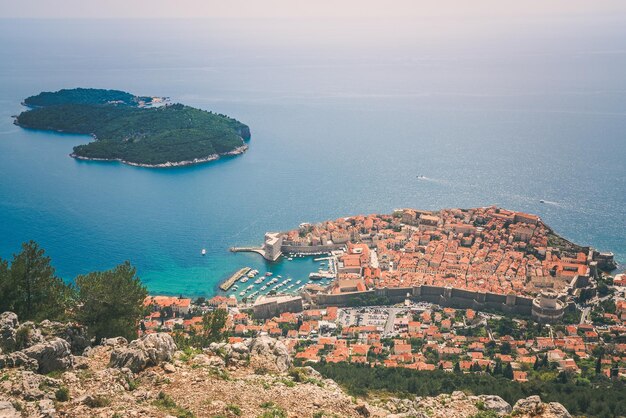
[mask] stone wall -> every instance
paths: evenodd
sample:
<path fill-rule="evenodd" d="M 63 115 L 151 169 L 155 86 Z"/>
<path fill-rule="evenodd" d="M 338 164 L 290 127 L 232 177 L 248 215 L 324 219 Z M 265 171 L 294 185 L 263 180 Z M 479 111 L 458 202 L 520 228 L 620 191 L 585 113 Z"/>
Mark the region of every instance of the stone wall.
<path fill-rule="evenodd" d="M 451 307 L 465 309 L 470 308 L 478 310 L 487 308 L 502 312 L 527 315 L 531 315 L 532 299 L 528 297 L 516 295 L 507 295 L 492 293 L 477 292 L 468 290 L 425 285 L 421 286 L 397 288 L 379 288 L 362 292 L 354 292 L 338 294 L 317 294 L 312 298 L 318 306 L 346 306 L 364 298 L 374 296 L 385 297 L 393 304 L 404 301 L 409 293 L 411 301 L 432 303 L 447 307 Z"/>

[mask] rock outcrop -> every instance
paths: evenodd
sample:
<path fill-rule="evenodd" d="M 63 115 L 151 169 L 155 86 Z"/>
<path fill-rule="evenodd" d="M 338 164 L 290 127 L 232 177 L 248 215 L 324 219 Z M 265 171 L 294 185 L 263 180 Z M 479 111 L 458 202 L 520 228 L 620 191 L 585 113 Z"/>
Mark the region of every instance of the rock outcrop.
<path fill-rule="evenodd" d="M 539 416 L 547 418 L 571 418 L 571 416 L 567 410 L 560 403 L 552 402 L 547 404 L 542 402 L 540 397 L 535 395 L 527 398 L 518 400 L 513 407 L 513 413 L 517 416 L 525 416 L 532 417 Z"/>
<path fill-rule="evenodd" d="M 312 367 L 293 367 L 289 352 L 283 343 L 265 335 L 235 343 L 214 343 L 203 350 L 178 351 L 171 336 L 164 333 L 150 334 L 129 343 L 123 338 L 104 339 L 98 345 L 84 349 L 84 330 L 57 323 L 47 323 L 42 326 L 27 322 L 20 325 L 13 314 L 3 314 L 0 318 L 0 336 L 3 346 L 12 351 L 0 355 L 0 417 L 18 418 L 22 416 L 51 417 L 117 416 L 146 417 L 191 416 L 202 417 L 227 416 L 254 417 L 264 416 L 309 417 L 315 416 L 366 417 L 468 418 L 481 414 L 504 417 L 512 414 L 518 418 L 570 418 L 569 414 L 561 404 L 544 403 L 536 396 L 518 400 L 513 408 L 500 397 L 487 395 L 471 396 L 459 391 L 434 397 L 396 398 L 357 400 L 348 395 L 332 380 L 326 379 Z M 61 371 L 52 375 L 41 374 L 51 371 Z M 15 351 L 22 343 L 28 347 Z"/>
<path fill-rule="evenodd" d="M 38 365 L 38 372 L 44 374 L 54 371 L 65 370 L 71 367 L 72 363 L 70 343 L 60 338 L 56 337 L 54 339 L 34 345 L 23 350 L 22 351 L 25 355 L 32 359 L 37 361 Z"/>
<path fill-rule="evenodd" d="M 247 363 L 255 370 L 262 370 L 268 372 L 283 372 L 289 369 L 292 363 L 288 350 L 282 342 L 267 336 L 261 336 L 242 342 L 233 344 L 221 343 L 212 343 L 207 350 L 208 353 L 221 356 L 225 361 L 226 364 L 233 364 L 235 365 Z"/>
<path fill-rule="evenodd" d="M 12 312 L 5 312 L 0 315 L 0 354 L 8 352 L 14 351 L 16 346 L 16 341 L 17 329 L 19 325 L 18 318 L 16 314 Z"/>
<path fill-rule="evenodd" d="M 44 373 L 61 370 L 65 370 L 73 366 L 72 354 L 82 353 L 90 344 L 85 328 L 75 324 L 46 321 L 37 324 L 30 322 L 19 323 L 17 315 L 11 312 L 5 312 L 0 315 L 0 368 L 12 368 L 19 367 Z"/>
<path fill-rule="evenodd" d="M 427 418 L 466 418 L 475 416 L 482 411 L 502 417 L 513 415 L 520 418 L 571 418 L 566 409 L 560 403 L 543 403 L 539 396 L 532 396 L 518 401 L 513 408 L 505 400 L 498 396 L 488 395 L 471 396 L 459 391 L 448 394 L 442 394 L 435 397 L 417 397 L 413 399 L 400 399 L 394 398 L 376 401 L 372 401 L 373 404 L 389 412 L 388 418 L 412 417 Z"/>
<path fill-rule="evenodd" d="M 157 334 L 150 334 L 132 342 L 126 346 L 117 346 L 111 354 L 109 366 L 119 368 L 127 368 L 134 372 L 139 372 L 150 366 L 155 366 L 162 362 L 171 360 L 173 355 L 177 348 L 171 336 L 165 333 L 159 333 Z"/>

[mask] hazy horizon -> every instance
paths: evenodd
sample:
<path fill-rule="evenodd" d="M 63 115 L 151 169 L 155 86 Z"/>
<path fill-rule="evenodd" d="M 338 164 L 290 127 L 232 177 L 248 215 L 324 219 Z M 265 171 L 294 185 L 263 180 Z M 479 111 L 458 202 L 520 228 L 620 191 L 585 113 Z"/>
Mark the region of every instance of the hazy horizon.
<path fill-rule="evenodd" d="M 221 18 L 297 18 L 304 17 L 343 18 L 399 18 L 432 17 L 460 17 L 464 19 L 475 17 L 501 17 L 578 15 L 626 13 L 626 2 L 614 0 L 595 2 L 580 0 L 555 0 L 549 1 L 533 0 L 522 2 L 510 0 L 483 0 L 470 2 L 459 0 L 430 1 L 398 0 L 390 4 L 386 4 L 371 0 L 343 0 L 339 1 L 319 0 L 314 3 L 295 0 L 267 0 L 262 2 L 250 0 L 232 0 L 228 2 L 195 0 L 176 2 L 164 0 L 135 0 L 131 2 L 120 0 L 111 0 L 104 3 L 86 2 L 82 0 L 29 0 L 9 1 L 3 0 L 0 4 L 0 18 L 184 18 L 214 17 Z"/>

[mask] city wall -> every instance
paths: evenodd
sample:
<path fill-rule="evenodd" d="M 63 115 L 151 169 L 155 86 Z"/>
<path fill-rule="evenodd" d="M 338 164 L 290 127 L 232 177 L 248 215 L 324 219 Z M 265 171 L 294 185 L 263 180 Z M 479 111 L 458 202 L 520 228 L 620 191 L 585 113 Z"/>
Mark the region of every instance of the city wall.
<path fill-rule="evenodd" d="M 387 298 L 393 304 L 402 302 L 408 297 L 411 301 L 435 303 L 442 306 L 463 309 L 469 308 L 477 310 L 491 309 L 505 313 L 510 313 L 530 315 L 532 308 L 532 298 L 518 295 L 506 295 L 487 292 L 479 292 L 453 288 L 423 285 L 423 286 L 396 288 L 381 288 L 360 292 L 354 292 L 338 294 L 320 294 L 313 296 L 319 307 L 332 306 L 348 306 L 365 298 L 374 296 Z"/>
<path fill-rule="evenodd" d="M 346 246 L 343 244 L 336 244 L 322 245 L 308 246 L 300 245 L 282 244 L 281 249 L 282 253 L 286 254 L 293 253 L 308 254 L 323 253 L 338 250 Z"/>

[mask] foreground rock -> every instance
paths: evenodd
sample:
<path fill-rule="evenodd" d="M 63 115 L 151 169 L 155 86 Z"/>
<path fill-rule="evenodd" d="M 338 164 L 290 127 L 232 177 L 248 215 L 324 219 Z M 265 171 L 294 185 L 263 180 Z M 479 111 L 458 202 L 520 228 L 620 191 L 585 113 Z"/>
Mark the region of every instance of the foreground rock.
<path fill-rule="evenodd" d="M 70 345 L 68 342 L 60 338 L 55 338 L 52 340 L 34 345 L 22 351 L 25 355 L 38 362 L 38 372 L 44 374 L 49 373 L 54 371 L 65 370 L 71 367 L 72 363 Z"/>
<path fill-rule="evenodd" d="M 132 342 L 127 346 L 116 347 L 111 354 L 109 366 L 119 368 L 127 368 L 134 372 L 138 372 L 143 370 L 150 366 L 155 366 L 165 361 L 170 361 L 177 348 L 171 336 L 165 333 L 159 333 L 157 334 L 150 334 Z"/>
<path fill-rule="evenodd" d="M 29 321 L 20 324 L 17 315 L 11 312 L 0 313 L 0 368 L 21 368 L 37 371 L 44 374 L 55 371 L 65 370 L 73 366 L 72 355 L 82 353 L 90 344 L 85 328 L 75 324 L 47 321 L 42 321 L 39 325 Z"/>
<path fill-rule="evenodd" d="M 473 417 L 482 412 L 492 413 L 501 417 L 514 416 L 524 418 L 571 418 L 566 409 L 560 403 L 543 403 L 539 396 L 532 396 L 528 398 L 519 400 L 513 407 L 499 396 L 487 395 L 472 396 L 456 390 L 451 394 L 442 394 L 435 397 L 417 397 L 413 399 L 399 399 L 395 398 L 371 401 L 373 404 L 389 412 L 388 417 L 393 418 L 407 417 L 432 418 L 464 418 Z"/>
<path fill-rule="evenodd" d="M 221 356 L 227 365 L 238 365 L 249 364 L 253 370 L 268 372 L 284 372 L 289 369 L 292 363 L 288 350 L 282 342 L 267 336 L 262 336 L 250 339 L 245 342 L 232 344 L 222 343 L 212 343 L 206 351 L 211 354 Z"/>
<path fill-rule="evenodd" d="M 311 417 L 315 416 L 370 417 L 466 418 L 485 413 L 501 416 L 514 415 L 518 417 L 568 418 L 570 414 L 559 404 L 543 403 L 537 396 L 519 400 L 513 408 L 499 396 L 470 396 L 460 392 L 432 397 L 407 399 L 357 400 L 346 394 L 333 380 L 325 379 L 312 367 L 293 367 L 289 353 L 283 343 L 266 335 L 233 344 L 215 343 L 203 350 L 180 352 L 169 334 L 151 334 L 129 343 L 123 338 L 104 339 L 100 345 L 83 350 L 81 355 L 72 354 L 72 344 L 68 339 L 74 339 L 76 351 L 81 351 L 81 332 L 72 332 L 67 340 L 50 331 L 42 332 L 31 323 L 19 324 L 13 315 L 3 315 L 0 319 L 0 328 L 5 346 L 15 348 L 24 340 L 29 347 L 0 356 L 0 393 L 0 417 L 110 417 L 114 416 L 145 417 L 207 417 L 224 416 L 257 417 L 262 416 Z M 25 339 L 26 331 L 18 331 L 22 325 L 34 331 Z M 46 324 L 62 332 L 68 327 Z M 62 371 L 53 375 L 41 375 L 50 371 Z"/>

